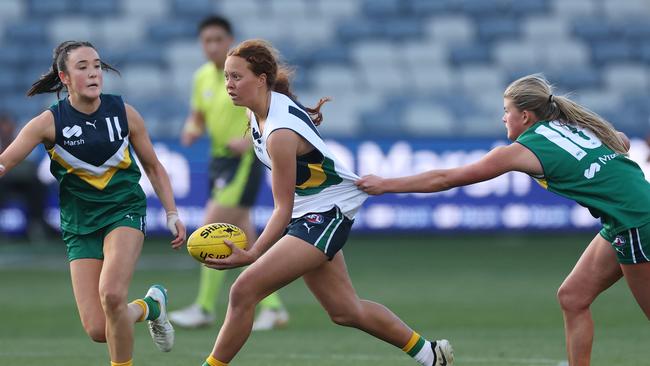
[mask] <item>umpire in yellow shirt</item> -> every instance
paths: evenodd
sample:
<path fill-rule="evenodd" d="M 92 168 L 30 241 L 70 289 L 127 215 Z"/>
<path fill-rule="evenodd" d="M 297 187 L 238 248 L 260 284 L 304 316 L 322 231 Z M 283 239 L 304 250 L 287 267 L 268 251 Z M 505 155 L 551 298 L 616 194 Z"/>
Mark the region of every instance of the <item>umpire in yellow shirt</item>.
<path fill-rule="evenodd" d="M 254 205 L 257 194 L 264 175 L 264 168 L 254 155 L 250 137 L 245 137 L 248 127 L 248 123 L 245 108 L 234 106 L 226 91 L 223 68 L 227 53 L 233 42 L 232 28 L 228 20 L 219 16 L 209 16 L 200 23 L 198 29 L 200 41 L 204 52 L 209 61 L 197 70 L 194 75 L 190 114 L 187 119 L 181 137 L 181 143 L 188 147 L 206 132 L 211 142 L 211 160 L 209 168 L 209 180 L 210 198 L 206 205 L 204 223 L 220 222 L 233 224 L 245 230 L 249 243 L 254 242 L 256 237 L 255 227 L 250 218 L 250 208 Z M 197 298 L 194 303 L 182 309 L 171 312 L 169 317 L 172 322 L 180 327 L 193 328 L 210 325 L 214 322 L 217 299 L 225 278 L 225 272 L 202 267 Z M 253 330 L 266 330 L 285 325 L 288 321 L 288 315 L 278 296 L 275 292 L 260 303 L 260 310 L 255 321 Z"/>

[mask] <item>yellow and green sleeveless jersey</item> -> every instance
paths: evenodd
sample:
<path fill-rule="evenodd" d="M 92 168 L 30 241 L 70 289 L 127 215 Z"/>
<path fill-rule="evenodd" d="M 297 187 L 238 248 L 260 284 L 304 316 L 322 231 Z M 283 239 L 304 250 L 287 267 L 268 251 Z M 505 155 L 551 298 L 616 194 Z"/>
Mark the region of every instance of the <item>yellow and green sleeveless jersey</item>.
<path fill-rule="evenodd" d="M 56 134 L 54 146 L 47 151 L 51 159 L 50 170 L 59 183 L 59 194 L 61 217 L 61 229 L 66 232 L 83 235 L 88 234 L 119 220 L 128 214 L 146 215 L 146 204 L 145 195 L 139 184 L 141 174 L 133 155 L 129 141 L 129 130 L 124 102 L 120 96 L 101 94 L 101 106 L 92 114 L 88 115 L 74 109 L 66 97 L 49 108 L 54 116 Z"/>
<path fill-rule="evenodd" d="M 234 105 L 226 90 L 223 70 L 216 67 L 213 62 L 208 62 L 196 71 L 194 78 L 191 105 L 192 109 L 202 113 L 205 119 L 206 130 L 211 142 L 211 155 L 215 157 L 228 157 L 232 155 L 227 146 L 229 141 L 236 138 L 243 138 L 248 127 L 248 123 L 245 108 Z"/>
<path fill-rule="evenodd" d="M 604 229 L 613 234 L 650 222 L 650 185 L 639 166 L 624 155 L 616 153 L 602 142 L 589 130 L 556 121 L 543 121 L 535 124 L 520 135 L 516 141 L 529 149 L 537 156 L 544 170 L 544 177 L 534 177 L 545 189 L 575 201 L 588 208 L 594 217 L 600 218 Z"/>

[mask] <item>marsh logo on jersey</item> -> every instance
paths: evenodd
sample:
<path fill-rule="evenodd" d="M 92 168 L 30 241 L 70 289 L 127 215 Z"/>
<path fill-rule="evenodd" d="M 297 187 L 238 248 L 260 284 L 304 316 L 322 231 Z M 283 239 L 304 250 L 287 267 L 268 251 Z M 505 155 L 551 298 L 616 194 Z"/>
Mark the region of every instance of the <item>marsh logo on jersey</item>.
<path fill-rule="evenodd" d="M 313 224 L 322 224 L 324 221 L 324 217 L 320 214 L 309 214 L 305 216 L 305 221 L 306 221 Z"/>
<path fill-rule="evenodd" d="M 71 127 L 67 126 L 62 129 L 62 133 L 65 139 L 64 144 L 66 146 L 76 146 L 84 144 L 86 142 L 82 139 L 74 140 L 70 140 L 70 138 L 75 137 L 80 137 L 82 134 L 82 128 L 76 124 Z"/>
<path fill-rule="evenodd" d="M 592 163 L 589 168 L 584 171 L 584 174 L 585 178 L 590 179 L 592 179 L 595 175 L 595 174 L 601 170 L 601 168 L 600 164 L 596 163 Z"/>
<path fill-rule="evenodd" d="M 75 137 L 80 137 L 82 134 L 82 130 L 80 126 L 76 125 L 75 125 L 71 127 L 67 126 L 62 129 L 62 133 L 64 137 L 68 139 L 74 136 Z"/>

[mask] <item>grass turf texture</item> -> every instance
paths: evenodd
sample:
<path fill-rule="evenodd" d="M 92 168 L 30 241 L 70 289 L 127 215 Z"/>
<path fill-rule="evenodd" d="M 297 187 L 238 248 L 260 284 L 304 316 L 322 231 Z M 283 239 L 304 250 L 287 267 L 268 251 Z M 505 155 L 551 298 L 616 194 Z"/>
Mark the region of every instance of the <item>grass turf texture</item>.
<path fill-rule="evenodd" d="M 556 290 L 590 239 L 590 235 L 557 235 L 524 236 L 452 235 L 411 238 L 402 236 L 374 238 L 353 237 L 344 250 L 353 282 L 360 296 L 383 303 L 424 336 L 430 338 L 448 338 L 454 346 L 458 365 L 558 365 L 565 357 L 562 315 L 555 299 Z M 13 244 L 6 241 L 0 247 L 0 365 L 40 364 L 73 366 L 108 365 L 106 345 L 92 343 L 84 333 L 77 315 L 62 243 L 55 240 L 51 245 Z M 290 327 L 278 331 L 254 333 L 232 365 L 257 365 L 315 366 L 354 365 L 416 365 L 414 361 L 397 349 L 356 330 L 333 325 L 300 279 L 282 290 L 281 295 L 291 314 Z M 650 339 L 648 323 L 622 280 L 596 300 L 592 310 L 597 326 L 592 365 L 641 365 L 648 361 L 643 354 Z M 181 307 L 195 299 L 199 265 L 183 250 L 174 253 L 164 241 L 148 239 L 130 290 L 130 299 L 142 296 L 151 283 L 162 283 L 169 289 L 171 310 Z M 171 353 L 163 354 L 154 348 L 144 324 L 137 324 L 134 365 L 200 365 L 212 348 L 219 326 L 193 331 L 177 329 L 176 344 Z M 220 320 L 224 317 L 227 291 L 219 298 Z"/>

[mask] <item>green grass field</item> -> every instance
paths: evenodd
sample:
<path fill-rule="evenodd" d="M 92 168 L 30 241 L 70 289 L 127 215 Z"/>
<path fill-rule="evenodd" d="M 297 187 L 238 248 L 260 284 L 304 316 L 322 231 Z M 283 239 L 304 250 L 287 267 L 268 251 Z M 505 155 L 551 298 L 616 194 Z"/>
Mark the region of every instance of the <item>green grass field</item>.
<path fill-rule="evenodd" d="M 457 236 L 353 238 L 344 249 L 349 269 L 359 295 L 385 304 L 423 335 L 430 338 L 447 338 L 454 344 L 457 365 L 559 365 L 565 358 L 562 317 L 555 299 L 555 291 L 581 253 L 590 235 L 558 235 L 551 236 Z M 92 343 L 83 332 L 75 307 L 62 243 L 41 246 L 24 244 L 20 245 L 0 244 L 0 365 L 31 365 L 40 364 L 68 366 L 109 365 L 106 345 Z M 254 334 L 232 365 L 311 365 L 315 366 L 362 365 L 417 365 L 400 351 L 359 331 L 333 325 L 300 280 L 280 292 L 293 318 L 286 329 Z M 620 282 L 600 297 L 592 308 L 597 326 L 592 365 L 648 365 L 647 355 L 650 326 L 624 283 Z M 162 241 L 148 240 L 131 288 L 130 297 L 140 297 L 151 283 L 164 283 L 170 291 L 170 309 L 178 308 L 193 301 L 197 285 L 197 266 L 185 252 L 173 252 Z M 175 350 L 167 354 L 157 352 L 143 323 L 137 325 L 134 365 L 200 365 L 210 351 L 218 330 L 218 325 L 202 330 L 177 330 Z M 226 293 L 219 300 L 221 311 L 225 307 Z"/>

